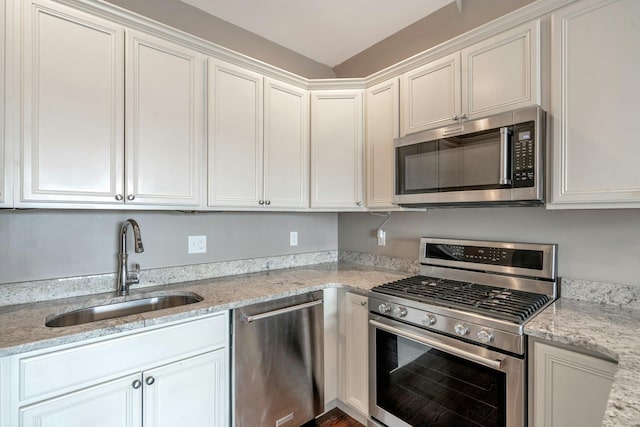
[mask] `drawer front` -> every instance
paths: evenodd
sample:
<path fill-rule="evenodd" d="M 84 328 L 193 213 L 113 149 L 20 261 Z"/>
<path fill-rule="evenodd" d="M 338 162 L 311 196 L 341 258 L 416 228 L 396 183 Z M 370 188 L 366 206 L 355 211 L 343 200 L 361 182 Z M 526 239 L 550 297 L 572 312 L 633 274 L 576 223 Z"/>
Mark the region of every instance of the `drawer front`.
<path fill-rule="evenodd" d="M 117 338 L 31 356 L 25 355 L 18 356 L 17 366 L 20 388 L 19 401 L 23 403 L 67 392 L 177 360 L 212 349 L 226 346 L 228 342 L 228 313 L 224 312 L 216 316 Z"/>

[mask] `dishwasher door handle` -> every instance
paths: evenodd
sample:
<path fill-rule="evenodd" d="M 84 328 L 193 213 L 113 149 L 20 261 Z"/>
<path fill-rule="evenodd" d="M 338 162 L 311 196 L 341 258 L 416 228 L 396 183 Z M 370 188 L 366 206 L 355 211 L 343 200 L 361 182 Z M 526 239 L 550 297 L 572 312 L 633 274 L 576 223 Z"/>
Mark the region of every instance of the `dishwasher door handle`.
<path fill-rule="evenodd" d="M 241 321 L 244 323 L 251 323 L 255 321 L 284 314 L 295 311 L 323 304 L 323 300 L 318 300 L 310 302 L 304 303 L 267 312 L 249 316 L 242 312 L 241 317 Z"/>

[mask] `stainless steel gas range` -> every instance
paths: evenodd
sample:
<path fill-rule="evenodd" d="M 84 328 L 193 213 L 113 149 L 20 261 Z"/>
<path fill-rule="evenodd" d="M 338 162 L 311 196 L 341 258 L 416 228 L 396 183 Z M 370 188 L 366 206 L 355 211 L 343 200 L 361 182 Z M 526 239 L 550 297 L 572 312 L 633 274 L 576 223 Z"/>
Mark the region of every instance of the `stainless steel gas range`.
<path fill-rule="evenodd" d="M 557 246 L 553 244 L 534 244 L 428 238 L 421 238 L 420 243 L 420 275 L 375 287 L 369 299 L 370 391 L 370 414 L 373 422 L 392 427 L 522 427 L 526 425 L 526 342 L 523 329 L 529 319 L 554 301 L 558 295 L 557 266 Z"/>

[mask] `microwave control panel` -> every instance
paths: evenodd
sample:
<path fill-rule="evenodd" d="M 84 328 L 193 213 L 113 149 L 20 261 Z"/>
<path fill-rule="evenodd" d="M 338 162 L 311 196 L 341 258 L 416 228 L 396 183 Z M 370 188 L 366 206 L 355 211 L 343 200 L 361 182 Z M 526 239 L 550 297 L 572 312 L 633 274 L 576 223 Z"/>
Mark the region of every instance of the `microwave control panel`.
<path fill-rule="evenodd" d="M 513 187 L 517 188 L 524 187 L 530 187 L 534 186 L 534 182 L 535 154 L 536 150 L 535 143 L 535 127 L 533 122 L 527 122 L 515 125 L 513 131 Z"/>

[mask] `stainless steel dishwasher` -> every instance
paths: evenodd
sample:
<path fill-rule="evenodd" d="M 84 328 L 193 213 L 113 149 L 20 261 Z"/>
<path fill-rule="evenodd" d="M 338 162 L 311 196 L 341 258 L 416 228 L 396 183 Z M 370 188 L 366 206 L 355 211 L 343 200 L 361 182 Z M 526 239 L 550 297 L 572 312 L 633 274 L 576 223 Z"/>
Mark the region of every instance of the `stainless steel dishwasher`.
<path fill-rule="evenodd" d="M 235 427 L 297 427 L 311 420 L 324 411 L 323 326 L 323 293 L 320 291 L 234 309 L 233 321 L 234 423 Z"/>

